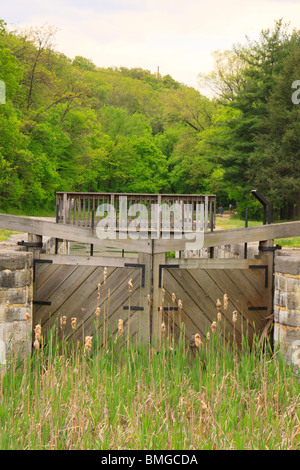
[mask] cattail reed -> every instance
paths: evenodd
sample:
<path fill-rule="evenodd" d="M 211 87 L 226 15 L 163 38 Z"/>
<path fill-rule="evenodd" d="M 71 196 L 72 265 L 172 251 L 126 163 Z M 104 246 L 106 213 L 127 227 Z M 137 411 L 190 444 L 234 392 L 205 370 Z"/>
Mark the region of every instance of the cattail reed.
<path fill-rule="evenodd" d="M 121 336 L 122 335 L 124 330 L 123 329 L 123 321 L 124 320 L 120 319 L 118 321 L 118 334 Z"/>
<path fill-rule="evenodd" d="M 40 343 L 41 339 L 42 328 L 40 324 L 37 324 L 34 330 L 35 336 L 34 347 L 37 351 L 40 347 Z"/>
<path fill-rule="evenodd" d="M 198 333 L 196 334 L 195 335 L 195 346 L 199 349 L 202 343 L 201 338 L 199 333 Z"/>
<path fill-rule="evenodd" d="M 131 278 L 128 283 L 129 295 L 129 305 L 128 310 L 129 308 L 128 319 L 128 338 L 127 343 L 129 348 L 130 332 L 130 325 L 131 307 L 131 297 L 133 289 L 133 285 L 132 280 Z"/>
<path fill-rule="evenodd" d="M 165 290 L 166 289 L 162 288 L 162 297 L 161 301 L 162 299 L 161 310 L 162 316 L 164 311 L 165 293 Z"/>
<path fill-rule="evenodd" d="M 226 293 L 225 293 L 223 298 L 224 310 L 227 311 L 228 307 L 228 297 Z"/>
<path fill-rule="evenodd" d="M 217 324 L 215 320 L 211 325 L 211 328 L 210 326 L 212 333 L 215 333 L 216 329 L 216 326 Z"/>
<path fill-rule="evenodd" d="M 78 318 L 75 317 L 71 318 L 71 326 L 73 330 L 75 330 L 77 325 L 77 319 Z"/>
<path fill-rule="evenodd" d="M 85 339 L 84 351 L 86 352 L 90 352 L 92 348 L 92 340 L 93 336 L 86 336 Z"/>
<path fill-rule="evenodd" d="M 175 307 L 176 297 L 175 293 L 172 293 L 172 301 L 173 305 L 172 314 L 172 325 L 173 341 L 173 346 L 174 348 L 175 331 Z"/>
<path fill-rule="evenodd" d="M 67 323 L 67 318 L 66 316 L 62 316 L 60 319 L 60 327 L 62 331 L 63 331 Z"/>
<path fill-rule="evenodd" d="M 34 330 L 35 334 L 35 340 L 39 341 L 41 340 L 41 336 L 42 328 L 40 324 L 37 324 Z"/>

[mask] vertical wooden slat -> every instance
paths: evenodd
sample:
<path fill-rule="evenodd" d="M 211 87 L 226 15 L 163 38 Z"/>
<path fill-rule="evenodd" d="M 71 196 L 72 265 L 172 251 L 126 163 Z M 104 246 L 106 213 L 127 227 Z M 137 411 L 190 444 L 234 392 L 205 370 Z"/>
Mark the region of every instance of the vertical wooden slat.
<path fill-rule="evenodd" d="M 208 229 L 208 197 L 206 194 L 205 198 L 204 211 L 204 231 L 206 232 Z"/>
<path fill-rule="evenodd" d="M 85 220 L 86 204 L 86 197 L 84 196 L 82 197 L 83 211 L 83 216 L 82 214 L 83 220 L 82 225 L 84 226 L 86 225 Z"/>
<path fill-rule="evenodd" d="M 67 214 L 67 193 L 64 193 L 63 196 L 63 223 L 66 224 Z"/>

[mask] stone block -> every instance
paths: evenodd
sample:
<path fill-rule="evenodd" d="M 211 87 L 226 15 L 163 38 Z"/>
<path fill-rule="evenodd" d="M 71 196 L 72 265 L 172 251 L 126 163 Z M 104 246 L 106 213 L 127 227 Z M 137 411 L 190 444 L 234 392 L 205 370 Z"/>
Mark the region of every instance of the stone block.
<path fill-rule="evenodd" d="M 300 259 L 299 255 L 294 254 L 290 254 L 277 252 L 275 256 L 275 272 L 278 272 L 283 274 L 296 275 L 300 275 Z"/>
<path fill-rule="evenodd" d="M 18 271 L 13 271 L 9 269 L 5 269 L 5 270 L 0 271 L 0 287 L 9 288 L 24 287 L 22 286 L 30 285 L 32 281 L 32 274 L 31 270 L 27 269 L 25 269 Z"/>
<path fill-rule="evenodd" d="M 16 304 L 25 304 L 27 300 L 28 294 L 28 290 L 21 287 L 17 287 L 19 288 L 6 289 L 4 288 L 0 289 L 0 304 L 5 304 L 8 300 L 10 304 L 12 306 Z"/>
<path fill-rule="evenodd" d="M 25 269 L 28 267 L 32 267 L 33 263 L 32 254 L 31 252 L 19 252 L 7 250 L 0 250 L 0 271 L 8 269 L 11 270 L 20 270 Z"/>

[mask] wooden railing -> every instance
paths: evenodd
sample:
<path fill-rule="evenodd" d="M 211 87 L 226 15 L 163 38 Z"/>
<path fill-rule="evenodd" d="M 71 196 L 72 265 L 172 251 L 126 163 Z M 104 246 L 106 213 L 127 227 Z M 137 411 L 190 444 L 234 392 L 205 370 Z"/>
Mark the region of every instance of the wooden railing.
<path fill-rule="evenodd" d="M 195 231 L 197 221 L 201 220 L 202 225 L 201 229 L 207 231 L 211 213 L 215 218 L 216 210 L 216 195 L 194 194 L 167 194 L 123 193 L 91 193 L 69 192 L 56 192 L 56 213 L 57 223 L 62 223 L 75 225 L 85 227 L 95 227 L 103 216 L 98 209 L 103 205 L 109 204 L 114 208 L 116 216 L 116 228 L 122 227 L 122 217 L 125 207 L 128 215 L 135 204 L 143 204 L 146 208 L 148 215 L 147 220 L 148 226 L 150 229 L 151 211 L 154 205 L 161 206 L 162 213 L 161 222 L 161 226 L 163 229 L 164 217 L 164 208 L 170 208 L 176 203 L 181 205 L 183 211 L 184 205 L 189 205 L 192 224 L 191 229 Z M 129 224 L 132 219 L 129 215 L 126 220 Z M 172 228 L 173 219 L 170 222 Z"/>

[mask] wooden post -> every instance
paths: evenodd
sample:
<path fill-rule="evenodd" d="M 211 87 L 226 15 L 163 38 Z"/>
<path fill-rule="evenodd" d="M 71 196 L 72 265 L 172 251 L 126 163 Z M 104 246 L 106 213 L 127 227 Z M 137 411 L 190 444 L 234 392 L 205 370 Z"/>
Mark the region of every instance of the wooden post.
<path fill-rule="evenodd" d="M 204 231 L 207 232 L 208 228 L 208 197 L 206 194 L 205 199 L 204 216 Z"/>
<path fill-rule="evenodd" d="M 274 278 L 273 280 L 274 262 L 274 250 L 260 250 L 260 255 L 265 261 L 266 266 L 268 266 L 268 278 L 267 276 L 268 285 L 267 294 L 265 299 L 266 301 L 266 305 L 268 308 L 268 315 L 272 314 L 273 310 L 273 284 Z M 264 248 L 273 247 L 274 243 L 274 240 L 269 240 L 265 241 L 259 241 L 259 249 Z"/>
<path fill-rule="evenodd" d="M 158 348 L 161 337 L 161 333 L 162 313 L 160 312 L 160 308 L 162 305 L 162 292 L 163 284 L 159 288 L 159 266 L 165 263 L 165 253 L 160 253 L 158 254 L 153 254 L 153 287 L 152 310 L 152 341 L 155 348 Z"/>
<path fill-rule="evenodd" d="M 38 243 L 42 244 L 42 236 L 29 233 L 28 234 L 28 242 L 31 243 Z M 41 247 L 37 246 L 38 247 L 28 247 L 28 251 L 32 252 L 33 254 L 33 259 L 39 259 L 40 257 L 40 252 L 42 248 L 42 245 Z"/>

